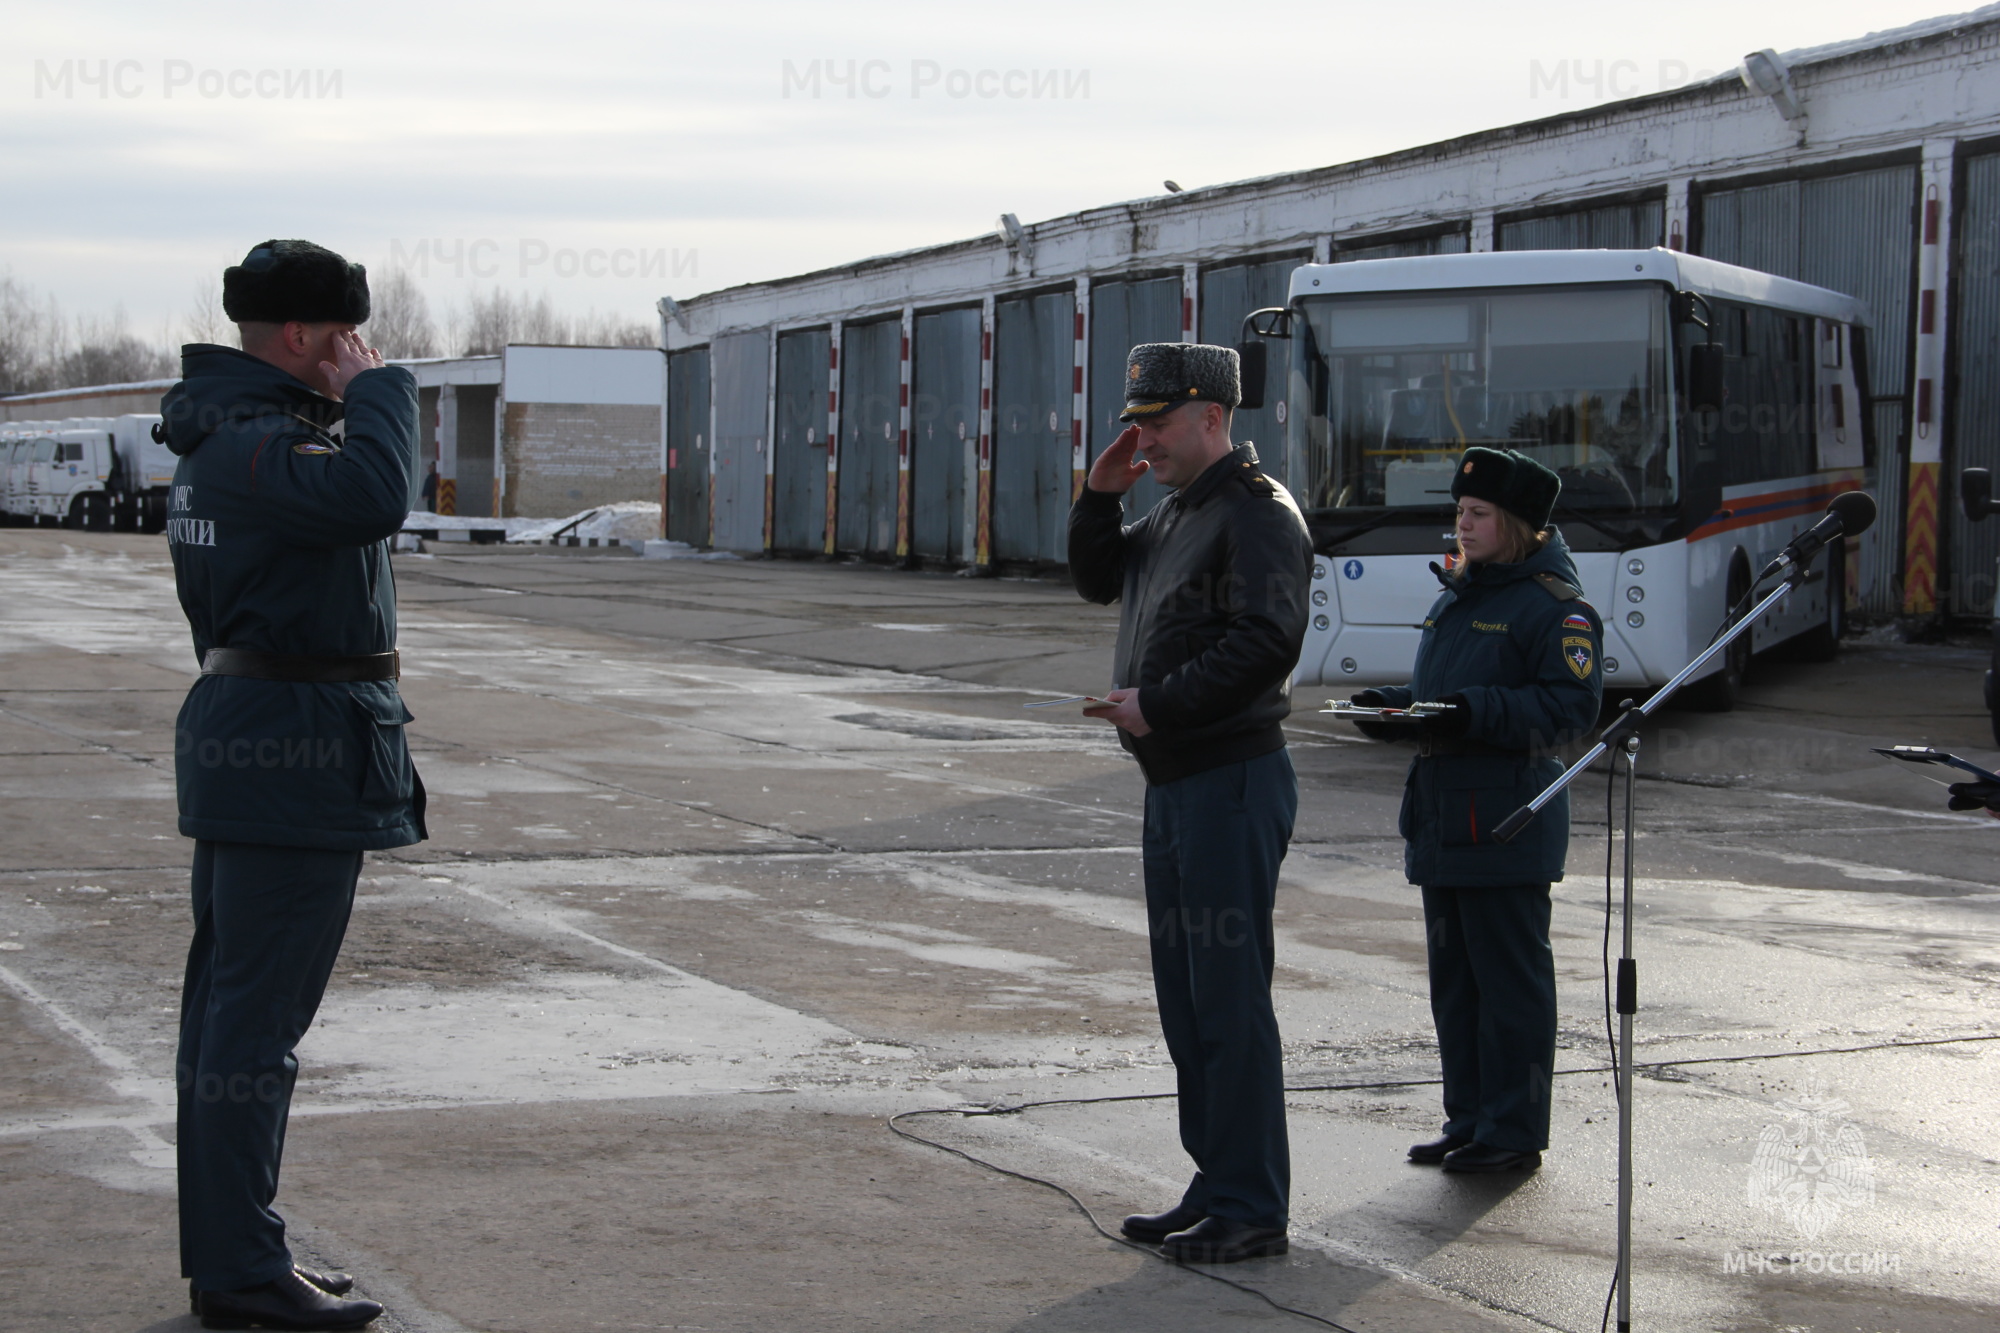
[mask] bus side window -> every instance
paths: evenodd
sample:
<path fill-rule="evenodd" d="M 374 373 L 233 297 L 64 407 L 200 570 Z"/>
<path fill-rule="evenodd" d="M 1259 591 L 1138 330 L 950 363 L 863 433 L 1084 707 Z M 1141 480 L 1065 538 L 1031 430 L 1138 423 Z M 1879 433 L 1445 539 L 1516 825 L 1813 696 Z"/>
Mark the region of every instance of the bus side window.
<path fill-rule="evenodd" d="M 1812 376 L 1807 360 L 1808 341 L 1798 317 L 1780 311 L 1718 303 L 1726 314 L 1716 321 L 1725 344 L 1725 404 L 1717 419 L 1714 438 L 1721 453 L 1722 485 L 1740 485 L 1803 476 L 1814 470 L 1813 451 Z"/>

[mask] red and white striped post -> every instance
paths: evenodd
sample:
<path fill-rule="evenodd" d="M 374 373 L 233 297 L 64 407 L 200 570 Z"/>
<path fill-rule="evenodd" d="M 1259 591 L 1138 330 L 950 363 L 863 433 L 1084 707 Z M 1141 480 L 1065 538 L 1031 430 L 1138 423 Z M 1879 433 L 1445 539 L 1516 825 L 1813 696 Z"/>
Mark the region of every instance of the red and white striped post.
<path fill-rule="evenodd" d="M 1948 262 L 1951 189 L 1955 141 L 1926 142 L 1921 176 L 1923 197 L 1919 223 L 1918 304 L 1913 362 L 1915 378 L 1909 434 L 1910 452 L 1906 511 L 1903 613 L 1911 615 L 1935 614 L 1941 523 L 1939 499 L 1943 432 L 1941 392 L 1946 345 L 1945 299 L 1949 282 Z"/>

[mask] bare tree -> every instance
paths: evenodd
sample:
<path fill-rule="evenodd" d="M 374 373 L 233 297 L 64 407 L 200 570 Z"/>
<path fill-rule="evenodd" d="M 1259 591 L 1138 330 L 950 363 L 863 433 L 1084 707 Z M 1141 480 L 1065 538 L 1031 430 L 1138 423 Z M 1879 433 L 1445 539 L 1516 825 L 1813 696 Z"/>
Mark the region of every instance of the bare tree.
<path fill-rule="evenodd" d="M 428 301 L 407 270 L 392 267 L 371 281 L 371 316 L 363 336 L 388 359 L 433 358 L 440 353 L 438 333 L 431 316 Z"/>
<path fill-rule="evenodd" d="M 236 342 L 234 328 L 223 310 L 220 279 L 211 276 L 195 283 L 193 300 L 182 323 L 184 342 L 229 346 Z"/>
<path fill-rule="evenodd" d="M 161 379 L 173 376 L 178 368 L 178 359 L 163 348 L 143 341 L 129 332 L 125 312 L 119 307 L 108 317 L 79 317 L 75 325 L 74 340 L 65 339 L 66 345 L 56 365 L 55 387 L 66 388 Z"/>
<path fill-rule="evenodd" d="M 31 287 L 8 274 L 0 273 L 0 392 L 12 393 L 33 392 L 51 388 L 63 341 L 63 320 L 53 298 L 41 301 Z"/>
<path fill-rule="evenodd" d="M 546 294 L 533 298 L 496 288 L 488 294 L 471 293 L 464 313 L 454 310 L 447 323 L 460 355 L 493 354 L 511 342 L 565 346 L 655 346 L 656 338 L 651 323 L 593 311 L 573 319 L 560 315 Z"/>
<path fill-rule="evenodd" d="M 580 346 L 639 347 L 651 348 L 657 345 L 657 331 L 655 325 L 645 320 L 633 320 L 615 313 L 599 314 L 594 309 L 576 319 L 571 330 L 573 343 Z"/>

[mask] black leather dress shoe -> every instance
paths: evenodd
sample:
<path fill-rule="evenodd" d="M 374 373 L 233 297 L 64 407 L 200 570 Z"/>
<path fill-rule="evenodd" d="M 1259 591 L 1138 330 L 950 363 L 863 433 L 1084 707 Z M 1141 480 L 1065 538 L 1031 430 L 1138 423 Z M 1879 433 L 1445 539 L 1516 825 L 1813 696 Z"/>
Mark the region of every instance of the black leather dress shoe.
<path fill-rule="evenodd" d="M 295 1265 L 293 1271 L 307 1282 L 323 1291 L 335 1296 L 341 1296 L 353 1288 L 354 1280 L 351 1275 L 337 1271 L 324 1273 Z M 200 1294 L 191 1282 L 189 1288 L 190 1312 L 197 1315 L 201 1313 Z"/>
<path fill-rule="evenodd" d="M 360 1329 L 383 1313 L 383 1306 L 369 1300 L 345 1300 L 318 1288 L 295 1271 L 266 1284 L 235 1291 L 201 1291 L 199 1301 L 202 1327 L 209 1329 L 265 1329 L 331 1331 Z"/>
<path fill-rule="evenodd" d="M 1162 1252 L 1167 1258 L 1186 1263 L 1232 1263 L 1255 1258 L 1282 1255 L 1288 1253 L 1288 1237 L 1285 1229 L 1255 1227 L 1242 1222 L 1210 1215 L 1191 1228 L 1168 1236 L 1162 1243 Z"/>
<path fill-rule="evenodd" d="M 1203 1211 L 1183 1203 L 1165 1212 L 1151 1215 L 1132 1215 L 1125 1218 L 1120 1230 L 1127 1238 L 1146 1244 L 1160 1244 L 1170 1235 L 1187 1229 L 1202 1221 L 1207 1216 Z"/>
<path fill-rule="evenodd" d="M 1472 1144 L 1473 1140 L 1469 1137 L 1448 1134 L 1434 1140 L 1413 1145 L 1408 1149 L 1407 1158 L 1412 1163 L 1423 1165 L 1438 1165 L 1452 1152 Z"/>
<path fill-rule="evenodd" d="M 1508 1150 L 1474 1143 L 1448 1153 L 1442 1160 L 1442 1169 L 1447 1172 L 1472 1173 L 1500 1173 L 1537 1170 L 1542 1162 L 1540 1152 Z"/>

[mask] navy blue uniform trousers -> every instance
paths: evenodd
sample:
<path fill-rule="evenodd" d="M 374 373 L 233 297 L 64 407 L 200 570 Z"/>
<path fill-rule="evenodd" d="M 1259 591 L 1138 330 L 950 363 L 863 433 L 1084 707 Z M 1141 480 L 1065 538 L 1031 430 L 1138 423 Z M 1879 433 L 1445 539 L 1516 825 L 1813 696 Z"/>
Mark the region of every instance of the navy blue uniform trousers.
<path fill-rule="evenodd" d="M 273 1210 L 291 1097 L 298 1066 L 292 1051 L 316 1014 L 347 926 L 364 853 L 204 841 L 196 842 L 192 879 L 194 926 L 184 985 L 177 1069 L 177 1146 L 182 1274 L 201 1290 L 232 1290 L 273 1280 L 293 1266 L 281 1217 Z"/>
<path fill-rule="evenodd" d="M 1547 1148 L 1557 1021 L 1556 983 L 1549 933 L 1551 910 L 1548 884 L 1518 886 L 1422 889 L 1432 1005 L 1442 1064 L 1445 1133 L 1499 1149 L 1539 1152 Z"/>
<path fill-rule="evenodd" d="M 1286 852 L 1297 809 L 1297 784 L 1289 753 L 1285 749 L 1147 788 L 1143 851 L 1153 973 L 1165 1042 L 1177 1072 L 1180 1141 L 1198 1169 L 1183 1202 L 1211 1215 L 1259 1226 L 1284 1227 L 1288 1220 L 1289 1160 L 1278 1027 L 1272 1005 L 1273 941 L 1272 914 L 1278 870 Z"/>

